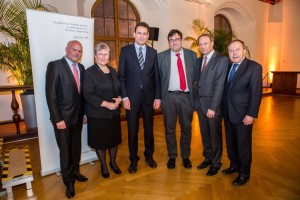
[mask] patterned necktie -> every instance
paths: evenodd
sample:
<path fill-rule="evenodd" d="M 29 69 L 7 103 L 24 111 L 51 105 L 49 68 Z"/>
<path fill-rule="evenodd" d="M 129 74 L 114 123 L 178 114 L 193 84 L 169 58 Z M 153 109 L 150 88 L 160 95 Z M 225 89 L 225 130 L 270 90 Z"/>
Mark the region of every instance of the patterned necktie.
<path fill-rule="evenodd" d="M 236 67 L 237 68 L 239 64 L 235 64 L 237 63 L 233 64 L 233 66 L 228 78 L 228 82 L 230 82 L 233 78 L 236 71 Z"/>
<path fill-rule="evenodd" d="M 142 51 L 142 47 L 139 47 L 139 50 L 138 59 L 141 70 L 143 70 L 144 66 L 145 61 L 144 63 L 144 57 Z"/>
<path fill-rule="evenodd" d="M 177 62 L 179 76 L 180 82 L 180 87 L 181 91 L 185 91 L 186 87 L 186 83 L 184 71 L 182 61 L 180 57 L 180 53 L 177 53 L 176 56 L 178 57 Z"/>
<path fill-rule="evenodd" d="M 201 72 L 203 71 L 207 64 L 207 56 L 204 56 L 204 60 Z"/>
<path fill-rule="evenodd" d="M 76 83 L 79 94 L 80 92 L 80 84 L 78 71 L 76 65 L 76 63 L 72 63 L 73 70 L 74 76 Z"/>

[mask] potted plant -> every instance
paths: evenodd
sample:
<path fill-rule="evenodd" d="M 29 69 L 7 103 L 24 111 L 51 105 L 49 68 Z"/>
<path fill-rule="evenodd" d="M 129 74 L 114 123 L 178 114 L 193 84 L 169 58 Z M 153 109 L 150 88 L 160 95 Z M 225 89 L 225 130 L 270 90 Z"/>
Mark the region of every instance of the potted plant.
<path fill-rule="evenodd" d="M 0 0 L 0 33 L 5 39 L 0 44 L 0 71 L 2 72 L 9 73 L 8 79 L 9 81 L 12 79 L 16 80 L 19 85 L 33 85 L 32 69 L 31 64 L 29 41 L 27 29 L 26 9 L 35 9 L 40 10 L 57 12 L 57 9 L 45 3 L 41 3 L 41 0 Z M 21 98 L 25 121 L 28 129 L 34 128 L 36 127 L 35 106 L 34 101 L 33 90 L 31 91 L 25 91 L 21 94 Z M 30 118 L 33 118 L 32 122 L 30 122 Z M 29 102 L 26 101 L 28 98 Z"/>
<path fill-rule="evenodd" d="M 214 39 L 214 49 L 218 52 L 228 57 L 228 53 L 227 46 L 230 42 L 231 40 L 236 38 L 236 35 L 232 32 L 228 32 L 221 30 L 210 30 L 205 26 L 205 22 L 203 20 L 199 19 L 194 19 L 192 23 L 192 25 L 193 29 L 196 34 L 197 38 L 194 38 L 190 36 L 189 36 L 183 39 L 190 42 L 191 42 L 190 49 L 195 51 L 196 52 L 198 57 L 202 56 L 201 55 L 199 48 L 198 40 L 197 40 L 199 36 L 206 33 L 212 35 Z M 246 47 L 247 55 L 248 59 L 251 56 L 248 47 Z"/>

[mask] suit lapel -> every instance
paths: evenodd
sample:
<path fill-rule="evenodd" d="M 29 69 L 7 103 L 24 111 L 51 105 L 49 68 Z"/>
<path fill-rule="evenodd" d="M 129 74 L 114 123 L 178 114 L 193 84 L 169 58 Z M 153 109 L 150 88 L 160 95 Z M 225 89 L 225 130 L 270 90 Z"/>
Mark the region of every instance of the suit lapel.
<path fill-rule="evenodd" d="M 66 72 L 68 75 L 70 80 L 72 81 L 74 89 L 78 92 L 76 81 L 72 71 L 69 65 L 68 64 L 68 63 L 64 57 L 62 60 L 62 61 L 64 68 L 65 66 Z M 80 75 L 80 80 L 82 77 L 82 72 Z"/>
<path fill-rule="evenodd" d="M 240 64 L 238 67 L 238 68 L 235 73 L 234 76 L 231 81 L 233 82 L 241 77 L 242 74 L 244 74 L 246 69 L 247 69 L 247 64 L 248 60 L 246 57 Z"/>
<path fill-rule="evenodd" d="M 134 66 L 137 70 L 141 71 L 141 69 L 139 63 L 137 54 L 135 48 L 134 44 L 132 44 L 130 48 L 130 52 L 131 56 L 132 57 L 135 64 L 135 66 Z M 147 50 L 146 51 L 147 53 Z M 146 62 L 145 63 L 146 65 Z"/>
<path fill-rule="evenodd" d="M 170 49 L 165 53 L 168 55 L 164 56 L 164 59 L 165 65 L 162 66 L 166 66 L 165 70 L 167 75 L 167 81 L 168 85 L 170 81 L 171 69 L 171 51 Z"/>
<path fill-rule="evenodd" d="M 194 68 L 193 70 L 194 63 L 191 63 L 194 61 L 190 60 L 191 56 L 187 54 L 189 54 L 189 52 L 184 49 L 183 48 L 184 54 L 184 58 L 185 64 L 186 74 L 187 82 L 190 92 L 192 89 L 190 84 L 189 86 L 189 83 L 193 82 L 189 80 L 193 80 L 193 77 L 190 76 L 194 74 L 193 73 Z"/>

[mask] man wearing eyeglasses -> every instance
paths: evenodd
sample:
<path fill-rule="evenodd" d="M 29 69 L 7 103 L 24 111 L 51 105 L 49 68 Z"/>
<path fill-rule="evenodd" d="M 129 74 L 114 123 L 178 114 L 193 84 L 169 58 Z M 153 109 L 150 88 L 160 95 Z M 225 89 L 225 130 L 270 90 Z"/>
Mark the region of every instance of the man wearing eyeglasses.
<path fill-rule="evenodd" d="M 181 130 L 180 139 L 180 151 L 183 162 L 183 166 L 188 169 L 192 167 L 192 164 L 189 158 L 191 150 L 190 148 L 191 140 L 191 124 L 193 113 L 193 79 L 196 60 L 196 53 L 188 49 L 182 48 L 182 33 L 178 30 L 174 29 L 169 32 L 168 37 L 169 49 L 158 54 L 158 64 L 161 81 L 161 106 L 163 111 L 164 119 L 165 131 L 168 154 L 169 159 L 167 163 L 167 169 L 174 169 L 176 164 L 177 150 L 176 129 L 177 119 L 178 117 Z"/>

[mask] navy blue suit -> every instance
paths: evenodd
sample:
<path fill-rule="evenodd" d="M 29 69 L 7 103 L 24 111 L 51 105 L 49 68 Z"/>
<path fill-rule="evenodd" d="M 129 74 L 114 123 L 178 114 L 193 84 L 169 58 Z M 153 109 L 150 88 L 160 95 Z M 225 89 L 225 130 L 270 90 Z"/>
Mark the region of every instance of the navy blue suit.
<path fill-rule="evenodd" d="M 223 96 L 223 115 L 225 124 L 226 140 L 228 156 L 229 158 L 231 167 L 238 169 L 241 176 L 250 176 L 250 171 L 252 159 L 252 132 L 253 124 L 249 125 L 244 125 L 243 120 L 246 115 L 257 118 L 262 96 L 262 66 L 256 62 L 245 58 L 240 64 L 232 80 L 228 83 L 228 75 L 225 82 L 225 86 Z M 230 70 L 232 63 L 228 65 L 228 74 Z"/>
<path fill-rule="evenodd" d="M 140 111 L 142 112 L 144 127 L 144 135 L 145 151 L 144 153 L 145 157 L 152 157 L 154 150 L 153 123 L 153 116 L 154 112 L 153 105 L 154 99 L 160 99 L 160 81 L 157 63 L 157 52 L 153 48 L 146 46 L 145 64 L 143 70 L 141 68 L 139 64 L 137 55 L 134 44 L 122 48 L 120 53 L 118 75 L 120 83 L 121 93 L 122 98 L 128 97 L 130 101 L 131 109 L 126 111 L 126 115 L 128 124 L 128 143 L 131 161 L 137 161 L 139 158 L 137 154 L 138 152 L 138 142 L 139 120 Z"/>

